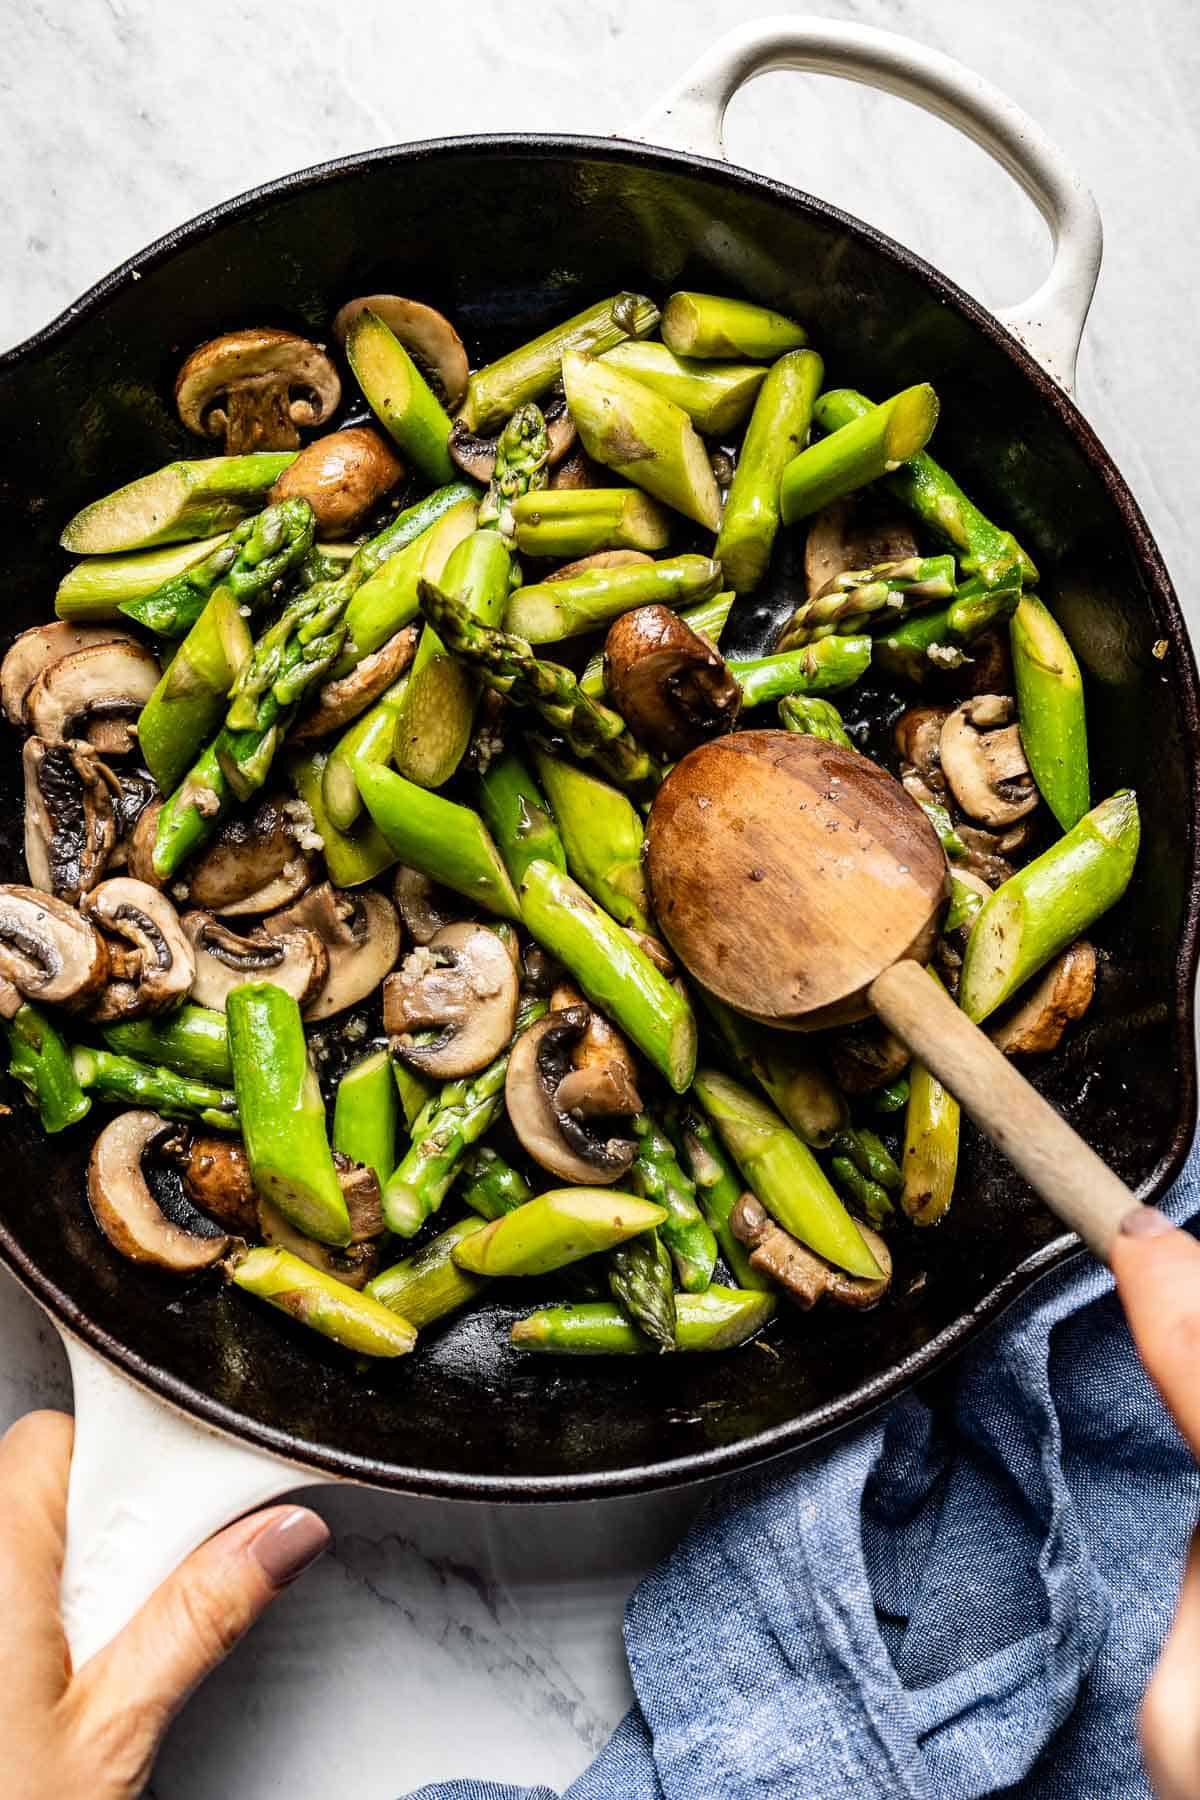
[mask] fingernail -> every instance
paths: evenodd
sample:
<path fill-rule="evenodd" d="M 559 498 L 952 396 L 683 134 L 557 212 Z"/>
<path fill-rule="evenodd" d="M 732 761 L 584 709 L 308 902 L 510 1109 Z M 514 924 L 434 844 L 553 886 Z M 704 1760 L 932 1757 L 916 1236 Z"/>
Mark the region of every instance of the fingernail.
<path fill-rule="evenodd" d="M 321 1555 L 330 1542 L 331 1534 L 324 1522 L 315 1513 L 299 1508 L 274 1521 L 252 1540 L 248 1548 L 273 1586 L 282 1587 L 295 1579 Z"/>
<path fill-rule="evenodd" d="M 1122 1216 L 1119 1227 L 1121 1234 L 1133 1237 L 1155 1237 L 1175 1230 L 1170 1220 L 1157 1209 L 1149 1206 L 1137 1205 Z"/>

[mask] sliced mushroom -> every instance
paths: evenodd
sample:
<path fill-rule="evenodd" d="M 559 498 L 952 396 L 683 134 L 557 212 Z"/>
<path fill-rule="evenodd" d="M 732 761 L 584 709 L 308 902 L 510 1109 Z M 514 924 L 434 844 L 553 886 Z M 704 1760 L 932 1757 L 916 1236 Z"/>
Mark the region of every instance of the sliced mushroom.
<path fill-rule="evenodd" d="M 1091 1003 L 1095 988 L 1097 960 L 1095 949 L 1088 941 L 1080 939 L 1075 942 L 1047 968 L 1027 995 L 989 1030 L 989 1034 L 1000 1049 L 1010 1056 L 1047 1053 L 1057 1048 L 1068 1025 L 1082 1017 Z"/>
<path fill-rule="evenodd" d="M 897 1079 L 903 1073 L 912 1057 L 909 1049 L 876 1020 L 866 1020 L 831 1031 L 828 1041 L 829 1058 L 837 1085 L 848 1095 L 864 1094 L 886 1086 Z"/>
<path fill-rule="evenodd" d="M 466 391 L 470 365 L 461 338 L 443 314 L 421 302 L 389 294 L 372 294 L 354 299 L 344 304 L 335 315 L 332 328 L 335 338 L 343 345 L 352 321 L 367 308 L 386 324 L 429 378 L 449 411 L 457 408 Z"/>
<path fill-rule="evenodd" d="M 129 840 L 127 856 L 127 864 L 130 875 L 152 886 L 162 886 L 163 882 L 153 867 L 153 853 L 157 835 L 158 822 L 164 802 L 159 798 L 150 802 L 140 813 Z"/>
<path fill-rule="evenodd" d="M 509 1059 L 505 1095 L 509 1121 L 524 1149 L 540 1166 L 564 1180 L 583 1185 L 608 1185 L 622 1178 L 633 1162 L 637 1146 L 632 1140 L 602 1135 L 590 1119 L 578 1118 L 560 1108 L 557 1097 L 560 1086 L 571 1072 L 571 1054 L 584 1036 L 590 1021 L 590 1007 L 570 1007 L 547 1015 L 518 1037 Z"/>
<path fill-rule="evenodd" d="M 7 979 L 0 977 L 0 1019 L 12 1020 L 25 1002 L 25 998 L 17 988 Z"/>
<path fill-rule="evenodd" d="M 965 695 L 993 694 L 1011 692 L 1013 685 L 1013 671 L 1008 626 L 1001 629 L 993 629 L 981 634 L 971 642 L 969 655 L 956 673 L 954 684 L 956 691 Z"/>
<path fill-rule="evenodd" d="M 589 1023 L 571 1055 L 571 1070 L 560 1082 L 555 1099 L 556 1108 L 580 1121 L 601 1117 L 634 1117 L 644 1109 L 638 1089 L 636 1062 L 623 1036 L 598 1009 L 589 1007 L 580 992 L 564 982 L 551 995 L 551 1011 L 580 1008 L 590 1012 Z"/>
<path fill-rule="evenodd" d="M 448 442 L 450 458 L 462 472 L 484 485 L 489 484 L 494 476 L 498 438 L 482 436 L 471 430 L 461 418 L 453 422 Z M 552 468 L 564 462 L 577 443 L 577 429 L 566 405 L 565 396 L 560 396 L 543 410 L 548 444 L 546 466 Z M 568 480 L 556 485 L 583 487 L 591 484 L 582 480 Z"/>
<path fill-rule="evenodd" d="M 655 935 L 631 926 L 624 926 L 625 933 L 649 959 L 659 971 L 669 979 L 674 979 L 677 973 L 677 966 L 671 953 L 663 941 Z"/>
<path fill-rule="evenodd" d="M 1039 797 L 1022 748 L 1013 699 L 1006 696 L 983 695 L 970 698 L 949 715 L 941 729 L 940 750 L 942 766 L 954 798 L 968 816 L 992 827 L 1011 825 L 1035 809 Z"/>
<path fill-rule="evenodd" d="M 654 559 L 645 552 L 625 549 L 617 549 L 597 552 L 563 565 L 551 572 L 545 579 L 550 582 L 571 578 L 578 574 L 592 569 L 617 567 L 652 563 Z"/>
<path fill-rule="evenodd" d="M 257 1198 L 247 1154 L 239 1140 L 218 1134 L 193 1134 L 182 1143 L 177 1157 L 185 1195 L 196 1208 L 239 1235 L 252 1236 L 258 1227 Z"/>
<path fill-rule="evenodd" d="M 606 682 L 615 708 L 624 716 L 635 735 L 666 756 L 678 758 L 707 738 L 732 730 L 741 707 L 741 689 L 718 651 L 669 608 L 650 604 L 623 615 L 609 628 L 604 651 Z"/>
<path fill-rule="evenodd" d="M 22 727 L 26 722 L 25 703 L 30 690 L 36 680 L 46 669 L 66 656 L 82 650 L 110 643 L 136 644 L 137 640 L 127 631 L 106 625 L 84 626 L 63 620 L 24 631 L 14 642 L 0 665 L 0 698 L 5 716 L 13 726 Z"/>
<path fill-rule="evenodd" d="M 372 993 L 394 967 L 401 945 L 400 924 L 395 907 L 378 892 L 347 893 L 324 883 L 302 895 L 293 905 L 263 920 L 263 930 L 269 934 L 287 934 L 299 927 L 317 936 L 328 954 L 328 974 L 319 991 L 301 1005 L 306 1020 L 324 1020 L 354 1005 Z"/>
<path fill-rule="evenodd" d="M 1011 858 L 1029 847 L 1036 834 L 1036 822 L 1031 816 L 1004 830 L 993 831 L 963 823 L 956 824 L 957 833 L 968 852 L 966 860 L 955 865 L 955 874 L 969 873 L 980 877 L 992 887 L 998 887 L 1015 872 Z"/>
<path fill-rule="evenodd" d="M 286 1250 L 347 1286 L 360 1290 L 372 1277 L 378 1268 L 379 1248 L 377 1243 L 366 1241 L 350 1244 L 344 1249 L 337 1249 L 319 1242 L 299 1231 L 270 1201 L 260 1196 L 257 1207 L 258 1230 L 264 1242 Z"/>
<path fill-rule="evenodd" d="M 518 973 L 509 950 L 495 931 L 479 924 L 459 923 L 444 928 L 427 945 L 416 948 L 383 984 L 383 1021 L 395 1055 L 409 1067 L 441 1081 L 476 1073 L 500 1054 L 512 1036 L 518 1001 Z M 430 1029 L 437 1035 L 425 1040 Z"/>
<path fill-rule="evenodd" d="M 460 916 L 463 902 L 448 890 L 440 888 L 421 872 L 406 865 L 399 865 L 394 873 L 392 895 L 401 919 L 414 943 L 418 945 L 428 945 L 436 935 Z"/>
<path fill-rule="evenodd" d="M 381 1190 L 378 1177 L 374 1170 L 335 1150 L 333 1160 L 350 1221 L 351 1244 L 359 1244 L 381 1236 L 385 1229 Z"/>
<path fill-rule="evenodd" d="M 730 1213 L 730 1226 L 737 1239 L 751 1249 L 750 1266 L 776 1280 L 799 1307 L 807 1311 L 823 1296 L 858 1311 L 874 1307 L 888 1290 L 892 1274 L 892 1258 L 886 1243 L 877 1232 L 860 1223 L 860 1230 L 883 1273 L 878 1279 L 857 1278 L 833 1266 L 795 1239 L 773 1220 L 752 1193 L 743 1193 Z"/>
<path fill-rule="evenodd" d="M 552 469 L 564 461 L 577 444 L 578 436 L 576 424 L 568 408 L 565 393 L 560 389 L 543 405 L 543 414 L 546 426 L 548 443 L 547 466 Z"/>
<path fill-rule="evenodd" d="M 225 916 L 269 913 L 291 902 L 313 883 L 316 863 L 297 844 L 295 823 L 287 808 L 290 803 L 281 797 L 270 796 L 261 801 L 252 814 L 237 816 L 225 822 L 208 849 L 192 862 L 187 873 L 188 897 L 196 908 Z"/>
<path fill-rule="evenodd" d="M 193 948 L 196 965 L 191 997 L 197 1004 L 223 1011 L 228 994 L 233 988 L 247 981 L 268 981 L 290 993 L 302 1007 L 321 990 L 329 971 L 330 960 L 326 947 L 314 932 L 298 928 L 271 934 L 262 928 L 241 937 L 207 912 L 191 911 L 182 916 L 181 925 Z"/>
<path fill-rule="evenodd" d="M 561 460 L 551 459 L 554 463 L 548 485 L 553 490 L 574 490 L 591 489 L 604 484 L 605 472 L 588 457 L 578 441 Z"/>
<path fill-rule="evenodd" d="M 817 514 L 810 524 L 805 544 L 805 579 L 808 599 L 816 596 L 828 583 L 844 572 L 917 556 L 921 552 L 909 518 L 898 512 L 881 508 L 861 499 L 851 498 L 833 503 Z"/>
<path fill-rule="evenodd" d="M 26 721 L 35 733 L 51 744 L 84 735 L 93 746 L 107 754 L 126 754 L 135 747 L 134 721 L 158 684 L 160 670 L 154 655 L 131 640 L 119 639 L 85 648 L 61 657 L 43 669 L 28 691 L 25 702 Z"/>
<path fill-rule="evenodd" d="M 118 837 L 110 862 L 111 866 L 118 867 L 126 864 L 131 849 L 133 837 L 142 815 L 158 798 L 159 790 L 153 778 L 147 771 L 126 767 L 111 772 L 118 785 L 119 795 L 116 804 Z M 159 885 L 157 878 L 149 885 Z"/>
<path fill-rule="evenodd" d="M 949 714 L 948 709 L 919 706 L 907 709 L 896 722 L 893 733 L 894 743 L 903 763 L 916 771 L 931 792 L 931 798 L 937 798 L 944 794 L 946 784 L 941 765 L 941 733 Z"/>
<path fill-rule="evenodd" d="M 25 857 L 31 885 L 73 903 L 101 878 L 116 849 L 121 791 L 118 780 L 86 742 L 79 740 L 50 745 L 34 735 L 26 740 L 22 755 L 25 803 L 24 838 Z"/>
<path fill-rule="evenodd" d="M 66 903 L 34 887 L 10 884 L 0 886 L 0 975 L 28 998 L 76 1009 L 86 1007 L 108 976 L 109 960 L 106 944 L 92 924 Z"/>
<path fill-rule="evenodd" d="M 81 910 L 109 939 L 111 978 L 89 1012 L 98 1023 L 158 1014 L 180 1004 L 192 989 L 195 973 L 195 958 L 192 945 L 170 900 L 156 888 L 124 875 L 104 881 L 81 900 Z M 114 938 L 130 945 L 128 952 L 111 942 Z"/>
<path fill-rule="evenodd" d="M 313 429 L 326 421 L 340 402 L 341 386 L 336 368 L 322 348 L 291 332 L 269 328 L 251 328 L 222 335 L 202 345 L 185 360 L 175 382 L 175 399 L 182 423 L 195 434 L 224 440 L 225 454 L 298 448 L 300 428 Z"/>
<path fill-rule="evenodd" d="M 291 743 L 311 741 L 342 728 L 371 706 L 412 662 L 419 634 L 417 626 L 408 626 L 395 634 L 376 651 L 362 660 L 345 676 L 325 683 L 318 691 L 315 706 L 291 729 Z"/>
<path fill-rule="evenodd" d="M 370 427 L 354 427 L 324 435 L 303 449 L 270 489 L 267 498 L 270 503 L 297 496 L 307 501 L 315 514 L 317 536 L 325 540 L 346 537 L 399 482 L 405 470 L 391 445 Z"/>
<path fill-rule="evenodd" d="M 96 1221 L 115 1249 L 133 1262 L 150 1264 L 180 1275 L 193 1275 L 215 1265 L 231 1248 L 228 1235 L 201 1236 L 184 1229 L 166 1217 L 152 1195 L 142 1168 L 142 1159 L 152 1140 L 165 1129 L 159 1115 L 141 1109 L 123 1113 L 106 1125 L 93 1146 L 88 1165 L 88 1196 Z"/>
<path fill-rule="evenodd" d="M 526 947 L 523 958 L 522 986 L 527 993 L 547 997 L 562 978 L 563 973 L 562 966 L 536 943 Z"/>

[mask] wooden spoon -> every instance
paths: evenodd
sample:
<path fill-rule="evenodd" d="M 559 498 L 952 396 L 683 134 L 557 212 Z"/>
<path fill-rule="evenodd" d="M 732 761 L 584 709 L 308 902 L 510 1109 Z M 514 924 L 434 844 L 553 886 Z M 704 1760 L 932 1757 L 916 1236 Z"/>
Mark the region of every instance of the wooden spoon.
<path fill-rule="evenodd" d="M 676 955 L 694 978 L 735 1010 L 777 1027 L 804 1031 L 876 1013 L 956 1098 L 1055 1212 L 1105 1260 L 1122 1216 L 1138 1203 L 1134 1195 L 925 972 L 948 889 L 946 860 L 925 814 L 886 771 L 861 755 L 813 737 L 777 731 L 748 731 L 712 740 L 687 755 L 667 777 L 652 807 L 647 832 L 647 865 L 656 918 Z"/>

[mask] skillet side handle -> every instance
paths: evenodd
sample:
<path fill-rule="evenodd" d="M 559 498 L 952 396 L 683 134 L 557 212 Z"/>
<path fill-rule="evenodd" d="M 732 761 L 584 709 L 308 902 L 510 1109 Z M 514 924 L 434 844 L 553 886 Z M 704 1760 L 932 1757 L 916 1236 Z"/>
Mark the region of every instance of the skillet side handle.
<path fill-rule="evenodd" d="M 329 1479 L 294 1467 L 207 1430 L 125 1378 L 80 1342 L 63 1335 L 74 1384 L 75 1436 L 69 1487 L 62 1602 L 67 1636 L 76 1670 L 115 1637 L 164 1578 L 205 1538 L 251 1509 L 302 1485 L 315 1485 Z"/>
<path fill-rule="evenodd" d="M 990 154 L 1034 201 L 1051 231 L 1054 259 L 1045 281 L 1026 302 L 998 311 L 996 316 L 1069 393 L 1073 390 L 1078 349 L 1100 267 L 1103 240 L 1100 215 L 1094 197 L 1043 130 L 996 87 L 945 54 L 875 28 L 815 17 L 779 16 L 751 22 L 726 32 L 685 74 L 673 90 L 641 121 L 633 135 L 648 143 L 724 160 L 723 125 L 727 106 L 742 86 L 760 74 L 785 69 L 836 76 L 900 96 L 951 124 Z"/>

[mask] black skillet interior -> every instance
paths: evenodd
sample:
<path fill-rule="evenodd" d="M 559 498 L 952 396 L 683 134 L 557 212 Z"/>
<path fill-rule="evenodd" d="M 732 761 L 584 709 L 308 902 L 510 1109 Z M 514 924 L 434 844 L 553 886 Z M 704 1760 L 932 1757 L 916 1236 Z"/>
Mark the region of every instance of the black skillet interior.
<path fill-rule="evenodd" d="M 247 323 L 276 323 L 323 336 L 336 305 L 358 292 L 416 293 L 448 311 L 480 360 L 620 286 L 663 294 L 678 284 L 741 291 L 806 319 L 832 379 L 880 396 L 920 378 L 934 382 L 943 404 L 935 449 L 974 495 L 1032 546 L 1087 674 L 1096 796 L 1132 783 L 1143 803 L 1143 850 L 1135 889 L 1097 936 L 1107 955 L 1096 1005 L 1067 1051 L 1034 1077 L 1126 1180 L 1154 1192 L 1179 1168 L 1195 1117 L 1191 1009 L 1197 885 L 1195 850 L 1197 719 L 1194 669 L 1165 574 L 1128 493 L 1074 410 L 974 307 L 911 256 L 820 204 L 743 173 L 599 142 L 477 139 L 378 154 L 289 180 L 228 206 L 157 246 L 0 365 L 0 516 L 8 583 L 6 636 L 47 618 L 63 559 L 56 533 L 78 505 L 175 455 L 196 453 L 172 414 L 171 382 L 183 354 L 209 334 Z M 485 1305 L 401 1362 L 362 1374 L 272 1313 L 208 1282 L 183 1290 L 112 1254 L 88 1216 L 82 1173 L 91 1132 L 48 1143 L 20 1105 L 5 1123 L 9 1176 L 0 1186 L 0 1252 L 59 1317 L 153 1386 L 215 1422 L 306 1462 L 406 1490 L 515 1498 L 618 1491 L 725 1469 L 804 1442 L 860 1414 L 930 1367 L 1073 1245 L 988 1145 L 966 1131 L 957 1202 L 944 1226 L 902 1242 L 896 1297 L 867 1318 L 822 1314 L 777 1321 L 762 1344 L 730 1356 L 610 1365 L 520 1360 L 506 1347 L 508 1304 Z M 787 609 L 796 546 L 783 546 L 767 599 L 735 612 L 730 640 L 741 654 L 759 651 Z M 0 760 L 0 873 L 21 880 L 19 762 L 13 742 Z"/>

